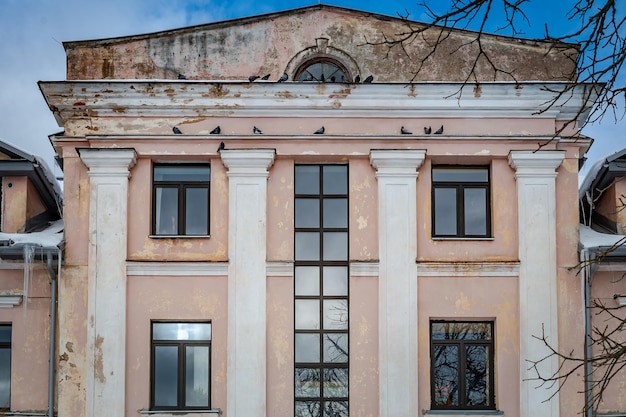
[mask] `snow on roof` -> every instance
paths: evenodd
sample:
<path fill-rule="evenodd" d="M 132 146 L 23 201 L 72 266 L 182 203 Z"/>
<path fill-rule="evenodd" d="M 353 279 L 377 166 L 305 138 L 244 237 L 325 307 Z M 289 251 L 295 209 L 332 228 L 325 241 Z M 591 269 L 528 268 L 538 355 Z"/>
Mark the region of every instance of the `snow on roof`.
<path fill-rule="evenodd" d="M 63 220 L 58 220 L 51 223 L 49 227 L 39 232 L 23 233 L 0 233 L 0 241 L 8 242 L 8 247 L 25 246 L 29 245 L 47 248 L 60 247 L 63 241 Z"/>
<path fill-rule="evenodd" d="M 596 231 L 587 226 L 580 224 L 580 243 L 583 249 L 604 248 L 611 248 L 623 246 L 626 248 L 626 235 L 601 233 Z"/>

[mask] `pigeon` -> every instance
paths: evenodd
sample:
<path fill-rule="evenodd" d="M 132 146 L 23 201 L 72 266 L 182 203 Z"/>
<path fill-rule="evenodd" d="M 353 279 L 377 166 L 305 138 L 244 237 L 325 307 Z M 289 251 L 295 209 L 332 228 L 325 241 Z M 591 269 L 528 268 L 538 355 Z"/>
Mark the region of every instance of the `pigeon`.
<path fill-rule="evenodd" d="M 268 74 L 264 76 L 260 79 L 264 80 L 268 80 L 270 76 L 270 74 Z"/>
<path fill-rule="evenodd" d="M 313 133 L 316 134 L 324 134 L 325 130 L 324 126 L 321 127 Z"/>
<path fill-rule="evenodd" d="M 336 83 L 336 78 L 335 76 L 331 76 L 330 81 L 334 83 L 335 81 Z"/>
<path fill-rule="evenodd" d="M 365 83 L 372 83 L 374 77 L 372 76 L 374 75 L 370 75 L 362 82 Z"/>
<path fill-rule="evenodd" d="M 408 134 L 408 135 L 412 134 L 412 132 L 408 130 L 403 126 L 401 128 L 401 134 Z"/>
<path fill-rule="evenodd" d="M 225 145 L 223 141 L 219 144 L 218 150 L 217 148 L 217 153 L 221 152 L 220 151 L 225 149 Z"/>
<path fill-rule="evenodd" d="M 427 134 L 431 134 L 432 130 L 431 126 L 427 126 L 429 127 L 424 127 L 424 133 Z"/>
<path fill-rule="evenodd" d="M 178 79 L 181 80 L 186 80 L 186 77 L 182 74 L 178 74 Z"/>
<path fill-rule="evenodd" d="M 288 80 L 288 75 L 289 74 L 285 73 L 279 78 L 278 82 L 283 82 Z"/>
<path fill-rule="evenodd" d="M 256 134 L 263 134 L 263 133 L 260 129 L 255 126 L 253 128 L 253 133 Z"/>
<path fill-rule="evenodd" d="M 219 134 L 221 133 L 221 129 L 219 125 L 217 126 L 211 131 L 210 130 L 210 134 Z"/>
<path fill-rule="evenodd" d="M 444 130 L 443 124 L 438 130 L 433 133 L 437 134 L 441 134 L 445 131 Z"/>
<path fill-rule="evenodd" d="M 360 75 L 356 75 L 355 80 L 354 78 L 354 83 L 358 84 L 358 82 L 359 84 L 361 80 Z"/>
<path fill-rule="evenodd" d="M 259 76 L 257 75 L 252 75 L 248 77 L 249 82 L 252 82 L 259 78 Z"/>
<path fill-rule="evenodd" d="M 182 131 L 176 126 L 174 126 L 172 130 L 174 134 L 182 134 Z"/>

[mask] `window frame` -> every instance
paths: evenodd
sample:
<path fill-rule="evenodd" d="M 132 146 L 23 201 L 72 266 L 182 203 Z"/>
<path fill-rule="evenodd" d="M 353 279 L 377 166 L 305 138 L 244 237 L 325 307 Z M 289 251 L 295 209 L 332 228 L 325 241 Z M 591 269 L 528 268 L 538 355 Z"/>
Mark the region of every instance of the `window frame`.
<path fill-rule="evenodd" d="M 159 411 L 196 410 L 204 410 L 211 409 L 212 369 L 212 321 L 183 321 L 161 320 L 152 320 L 150 324 L 150 410 Z M 185 355 L 187 346 L 200 347 L 208 347 L 208 404 L 205 406 L 186 406 L 186 360 Z M 159 406 L 155 405 L 156 395 L 156 380 L 155 376 L 156 368 L 156 357 L 155 352 L 158 346 L 177 346 L 177 364 L 178 368 L 177 377 L 177 387 L 176 391 L 177 403 L 175 406 Z M 154 340 L 154 325 L 160 323 L 183 324 L 209 324 L 211 327 L 211 338 L 207 340 Z"/>
<path fill-rule="evenodd" d="M 461 319 L 450 320 L 430 319 L 429 324 L 430 354 L 430 406 L 432 410 L 496 410 L 495 396 L 495 321 L 491 320 L 479 320 Z M 458 405 L 443 405 L 439 404 L 435 401 L 437 390 L 435 382 L 435 350 L 436 346 L 457 346 L 459 351 L 457 366 L 458 364 Z M 488 358 L 488 374 L 486 375 L 488 391 L 488 400 L 490 405 L 476 405 L 478 406 L 467 405 L 465 395 L 460 395 L 466 391 L 466 365 L 465 346 L 486 346 L 489 350 L 490 354 Z M 440 323 L 480 323 L 488 325 L 490 329 L 491 339 L 468 340 L 464 339 L 433 339 L 433 325 Z"/>
<path fill-rule="evenodd" d="M 12 357 L 13 353 L 12 350 L 13 328 L 12 323 L 0 323 L 0 328 L 8 328 L 9 330 L 10 336 L 8 341 L 0 341 L 0 348 L 8 348 L 9 352 L 8 383 L 8 406 L 3 408 L 0 404 L 0 410 L 5 411 L 10 410 L 11 404 L 11 379 Z"/>
<path fill-rule="evenodd" d="M 152 163 L 152 196 L 151 201 L 152 205 L 151 212 L 152 219 L 151 224 L 151 236 L 156 237 L 210 237 L 211 176 L 211 164 L 207 162 L 205 163 Z M 207 195 L 206 234 L 199 234 L 187 233 L 186 228 L 187 213 L 186 196 L 186 190 L 195 188 L 202 189 L 206 189 Z M 177 210 L 177 233 L 158 233 L 157 226 L 157 201 L 158 189 L 176 189 L 178 201 Z M 195 181 L 167 180 L 155 180 L 155 171 L 160 167 L 184 167 L 199 167 L 208 169 L 209 177 L 208 181 L 201 180 Z"/>
<path fill-rule="evenodd" d="M 307 60 L 300 65 L 295 72 L 294 80 L 298 82 L 335 83 L 352 83 L 352 77 L 344 64 L 332 57 L 325 55 L 319 55 Z M 308 69 L 316 64 L 327 65 L 331 65 L 337 69 L 323 80 L 314 77 L 309 80 L 302 80 L 300 79 L 305 72 L 308 72 Z M 333 81 L 329 78 L 338 72 L 344 76 L 344 80 L 337 80 Z M 314 75 L 310 73 L 310 75 Z"/>
<path fill-rule="evenodd" d="M 491 194 L 491 171 L 490 166 L 480 165 L 433 165 L 431 169 L 431 234 L 433 238 L 442 239 L 483 239 L 492 237 Z M 485 190 L 485 234 L 466 234 L 465 229 L 465 189 L 478 189 Z M 456 198 L 456 232 L 453 234 L 438 234 L 436 228 L 436 221 L 437 217 L 435 193 L 437 189 L 454 189 Z M 465 170 L 486 171 L 487 177 L 487 181 L 438 181 L 434 180 L 434 174 L 435 170 Z"/>

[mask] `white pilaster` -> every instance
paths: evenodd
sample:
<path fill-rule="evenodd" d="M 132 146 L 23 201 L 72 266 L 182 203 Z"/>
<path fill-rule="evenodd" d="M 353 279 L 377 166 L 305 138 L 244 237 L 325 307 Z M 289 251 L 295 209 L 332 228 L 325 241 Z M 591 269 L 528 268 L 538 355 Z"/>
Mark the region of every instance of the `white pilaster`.
<path fill-rule="evenodd" d="M 415 416 L 419 415 L 417 403 L 418 392 L 417 365 L 417 289 L 416 266 L 417 243 L 416 210 L 416 188 L 417 170 L 421 165 L 425 157 L 425 150 L 372 150 L 370 154 L 371 165 L 377 170 L 378 190 L 379 244 L 379 377 L 380 417 Z"/>
<path fill-rule="evenodd" d="M 556 230 L 556 197 L 555 188 L 556 170 L 563 161 L 565 152 L 561 151 L 512 151 L 509 156 L 509 163 L 516 171 L 518 211 L 519 257 L 520 262 L 519 285 L 520 331 L 520 416 L 559 417 L 559 399 L 558 391 L 550 401 L 546 401 L 554 391 L 537 387 L 540 383 L 527 380 L 536 377 L 536 372 L 529 369 L 530 365 L 528 361 L 538 360 L 548 355 L 549 351 L 542 342 L 533 336 L 541 337 L 544 331 L 551 348 L 558 349 Z M 549 377 L 558 371 L 558 361 L 556 357 L 537 366 L 542 377 Z"/>
<path fill-rule="evenodd" d="M 136 160 L 136 152 L 132 149 L 83 149 L 79 151 L 83 163 L 89 168 L 88 174 L 90 182 L 89 233 L 88 299 L 87 342 L 87 373 L 85 382 L 86 398 L 85 417 L 98 417 L 108 415 L 125 416 L 126 279 L 128 182 L 130 175 L 130 171 Z"/>
<path fill-rule="evenodd" d="M 267 187 L 268 169 L 272 165 L 275 153 L 273 149 L 247 149 L 245 150 L 221 150 L 221 157 L 224 164 L 228 169 L 229 185 L 229 218 L 228 251 L 229 256 L 228 277 L 228 352 L 227 375 L 227 412 L 229 417 L 266 417 L 266 233 Z"/>

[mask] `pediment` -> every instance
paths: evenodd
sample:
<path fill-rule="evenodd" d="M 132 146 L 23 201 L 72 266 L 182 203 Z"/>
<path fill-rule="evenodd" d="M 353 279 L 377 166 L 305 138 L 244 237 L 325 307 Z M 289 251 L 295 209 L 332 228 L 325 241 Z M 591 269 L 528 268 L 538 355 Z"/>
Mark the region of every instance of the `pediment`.
<path fill-rule="evenodd" d="M 459 82 L 468 78 L 476 51 L 476 44 L 471 42 L 475 34 L 461 30 L 452 30 L 437 53 L 426 59 L 420 72 L 415 74 L 439 33 L 438 27 L 431 29 L 416 37 L 403 48 L 384 45 L 381 41 L 399 37 L 413 27 L 424 27 L 422 23 L 327 5 L 317 5 L 287 11 L 155 33 L 108 39 L 64 43 L 67 55 L 67 80 L 103 79 L 138 79 L 247 80 L 249 76 L 270 74 L 269 81 L 275 81 L 285 72 L 291 82 L 303 65 L 310 61 L 329 59 L 342 65 L 348 81 L 373 75 L 374 82 L 399 83 L 432 81 Z M 482 39 L 484 45 L 503 72 L 495 72 L 486 60 L 479 61 L 475 80 L 471 76 L 469 81 L 569 81 L 575 72 L 576 47 L 571 45 L 516 39 L 487 34 Z"/>

